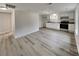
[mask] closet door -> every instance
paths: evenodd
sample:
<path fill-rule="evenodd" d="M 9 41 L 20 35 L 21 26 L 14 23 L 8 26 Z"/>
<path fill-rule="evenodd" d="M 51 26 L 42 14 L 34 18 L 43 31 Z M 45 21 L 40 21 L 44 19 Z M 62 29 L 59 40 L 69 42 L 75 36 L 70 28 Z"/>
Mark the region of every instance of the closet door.
<path fill-rule="evenodd" d="M 9 13 L 0 13 L 0 34 L 3 33 L 10 32 L 11 30 L 11 14 Z"/>

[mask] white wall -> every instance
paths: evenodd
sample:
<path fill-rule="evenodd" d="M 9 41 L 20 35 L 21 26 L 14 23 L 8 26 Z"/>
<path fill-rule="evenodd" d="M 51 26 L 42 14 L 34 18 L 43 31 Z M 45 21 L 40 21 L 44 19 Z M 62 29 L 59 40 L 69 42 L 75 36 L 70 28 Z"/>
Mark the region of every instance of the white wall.
<path fill-rule="evenodd" d="M 40 27 L 45 27 L 47 22 L 50 20 L 50 16 L 49 18 L 50 15 L 45 14 L 41 14 L 40 17 L 39 21 Z"/>
<path fill-rule="evenodd" d="M 79 35 L 79 8 L 78 5 L 75 11 L 75 34 L 78 35 Z"/>
<path fill-rule="evenodd" d="M 30 12 L 20 11 L 16 11 L 15 18 L 15 27 L 16 37 L 20 37 L 31 33 L 35 32 L 39 30 L 39 14 L 37 13 Z"/>
<path fill-rule="evenodd" d="M 79 6 L 78 4 L 75 10 L 75 36 L 77 47 L 78 53 L 79 55 Z"/>
<path fill-rule="evenodd" d="M 41 16 L 40 14 L 39 23 L 39 28 L 43 27 L 43 21 Z"/>
<path fill-rule="evenodd" d="M 10 13 L 0 12 L 0 34 L 7 32 L 11 32 L 11 14 Z"/>
<path fill-rule="evenodd" d="M 78 37 L 79 35 L 79 8 L 78 11 L 78 19 L 77 23 L 78 31 Z"/>

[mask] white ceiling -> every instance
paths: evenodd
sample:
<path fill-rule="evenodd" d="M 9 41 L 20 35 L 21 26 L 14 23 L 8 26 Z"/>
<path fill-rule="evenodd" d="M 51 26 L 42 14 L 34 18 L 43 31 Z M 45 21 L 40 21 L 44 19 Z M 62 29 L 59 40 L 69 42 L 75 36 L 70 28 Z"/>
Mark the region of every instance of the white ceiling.
<path fill-rule="evenodd" d="M 41 12 L 45 13 L 58 12 L 67 12 L 75 10 L 75 8 L 77 4 L 78 3 L 52 3 L 52 5 L 48 5 L 48 3 L 15 3 L 11 4 L 16 6 L 16 10 L 23 10 L 28 11 Z"/>

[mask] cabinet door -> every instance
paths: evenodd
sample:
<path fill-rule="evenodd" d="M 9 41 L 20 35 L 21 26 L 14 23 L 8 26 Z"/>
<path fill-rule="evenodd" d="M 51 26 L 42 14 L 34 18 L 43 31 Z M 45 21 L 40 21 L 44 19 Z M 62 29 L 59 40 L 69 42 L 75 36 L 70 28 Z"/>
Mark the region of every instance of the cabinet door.
<path fill-rule="evenodd" d="M 74 32 L 75 30 L 75 24 L 69 24 L 69 32 Z"/>
<path fill-rule="evenodd" d="M 59 31 L 60 25 L 59 23 L 46 23 L 46 27 L 49 28 L 54 29 L 58 29 Z"/>

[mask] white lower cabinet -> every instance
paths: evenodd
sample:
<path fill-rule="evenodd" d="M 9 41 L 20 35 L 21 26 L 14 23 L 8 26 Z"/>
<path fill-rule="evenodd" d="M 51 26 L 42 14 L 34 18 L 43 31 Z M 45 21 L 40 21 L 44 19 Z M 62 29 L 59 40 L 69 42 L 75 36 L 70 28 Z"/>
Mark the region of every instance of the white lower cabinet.
<path fill-rule="evenodd" d="M 48 28 L 55 29 L 59 30 L 60 28 L 60 23 L 46 23 L 46 27 Z"/>
<path fill-rule="evenodd" d="M 75 32 L 75 24 L 69 24 L 68 27 L 69 32 Z"/>
<path fill-rule="evenodd" d="M 46 23 L 46 28 L 48 28 L 60 30 L 60 23 Z M 75 24 L 68 24 L 68 31 L 71 32 L 75 32 Z"/>

